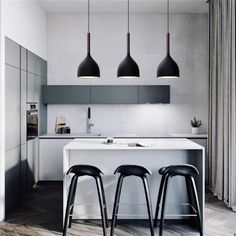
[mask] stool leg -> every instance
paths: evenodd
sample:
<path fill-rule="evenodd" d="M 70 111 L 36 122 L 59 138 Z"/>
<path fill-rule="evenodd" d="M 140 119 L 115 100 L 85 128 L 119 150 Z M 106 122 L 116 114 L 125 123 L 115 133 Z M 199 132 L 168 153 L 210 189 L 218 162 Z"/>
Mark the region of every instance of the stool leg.
<path fill-rule="evenodd" d="M 118 180 L 116 190 L 114 203 L 113 208 L 112 220 L 111 227 L 110 236 L 113 236 L 114 234 L 114 228 L 116 224 L 116 217 L 118 208 L 119 200 L 118 198 L 121 192 L 122 184 L 122 183 L 124 176 L 120 175 Z"/>
<path fill-rule="evenodd" d="M 165 183 L 166 177 L 165 173 L 164 175 L 162 175 L 160 186 L 159 188 L 157 201 L 156 208 L 155 216 L 154 221 L 154 228 L 156 228 L 157 227 L 158 219 L 159 212 L 161 200 L 163 193 L 164 188 L 163 188 Z"/>
<path fill-rule="evenodd" d="M 166 176 L 166 180 L 164 185 L 164 189 L 162 201 L 161 217 L 160 224 L 159 232 L 159 236 L 162 236 L 164 223 L 165 206 L 166 201 L 166 197 L 168 184 L 169 178 L 171 176 L 167 175 Z"/>
<path fill-rule="evenodd" d="M 118 202 L 116 215 L 115 218 L 116 216 L 115 222 L 115 226 L 114 227 L 118 226 L 117 225 L 117 220 L 118 216 L 119 206 L 120 201 L 121 191 L 119 191 L 118 196 Z M 121 190 L 123 183 L 123 177 L 120 184 L 121 185 L 120 188 Z"/>
<path fill-rule="evenodd" d="M 106 228 L 110 227 L 109 226 L 108 223 L 108 219 L 107 208 L 105 194 L 104 187 L 103 183 L 102 178 L 103 177 L 99 176 L 100 185 L 101 185 L 102 196 L 104 208 L 105 214 Z"/>
<path fill-rule="evenodd" d="M 151 236 L 154 236 L 154 232 L 153 217 L 152 207 L 150 194 L 147 178 L 146 176 L 142 176 L 144 177 L 140 177 L 142 178 L 144 187 L 146 200 L 147 204 L 148 213 L 149 217 L 150 228 Z"/>
<path fill-rule="evenodd" d="M 63 236 L 66 236 L 68 223 L 70 208 L 72 200 L 73 195 L 72 191 L 73 193 L 73 187 L 75 184 L 77 180 L 77 176 L 75 174 L 72 178 L 69 190 L 67 201 L 66 211 L 65 216 L 64 223 L 63 232 Z"/>
<path fill-rule="evenodd" d="M 187 190 L 189 204 L 192 206 L 190 209 L 190 214 L 194 214 L 194 210 L 191 208 L 194 207 L 195 208 L 193 199 L 193 195 L 191 186 L 191 182 L 189 178 L 189 177 L 186 176 L 185 179 Z M 192 217 L 192 219 L 191 226 L 194 227 L 194 225 L 195 217 Z"/>
<path fill-rule="evenodd" d="M 71 228 L 72 220 L 72 216 L 74 207 L 73 203 L 74 204 L 75 197 L 77 185 L 78 176 L 76 176 L 75 180 L 72 187 L 72 200 L 70 205 L 72 205 L 70 212 L 69 221 L 68 228 Z"/>
<path fill-rule="evenodd" d="M 95 180 L 96 182 L 98 195 L 100 208 L 102 221 L 103 233 L 104 236 L 106 236 L 106 223 L 105 210 L 103 202 L 102 192 L 101 185 L 99 177 L 95 177 Z"/>
<path fill-rule="evenodd" d="M 202 225 L 201 215 L 199 203 L 197 190 L 196 187 L 194 178 L 191 176 L 190 178 L 189 176 L 191 183 L 191 187 L 193 192 L 195 204 L 197 209 L 196 208 L 197 212 L 197 217 L 199 225 L 199 231 L 201 236 L 203 236 L 203 232 Z"/>

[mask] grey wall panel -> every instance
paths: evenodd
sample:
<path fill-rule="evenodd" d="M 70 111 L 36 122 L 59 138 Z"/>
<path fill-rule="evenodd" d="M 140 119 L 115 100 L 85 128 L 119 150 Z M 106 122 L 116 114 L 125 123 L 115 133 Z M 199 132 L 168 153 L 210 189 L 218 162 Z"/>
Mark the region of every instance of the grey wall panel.
<path fill-rule="evenodd" d="M 152 104 L 161 103 L 166 103 L 166 104 L 170 103 L 170 86 L 166 85 L 160 85 L 156 86 L 139 86 L 139 104 L 143 104 L 148 103 Z"/>
<path fill-rule="evenodd" d="M 27 140 L 26 127 L 26 112 L 27 94 L 27 72 L 22 70 L 21 71 L 21 76 L 20 93 L 20 111 L 21 115 L 20 119 L 21 127 L 21 141 L 20 139 L 21 144 L 25 144 Z"/>
<path fill-rule="evenodd" d="M 7 38 L 6 37 L 5 44 L 5 63 L 11 65 L 15 67 L 20 68 L 20 46 L 18 44 L 11 40 Z"/>
<path fill-rule="evenodd" d="M 43 89 L 43 102 L 46 104 L 89 104 L 90 102 L 90 86 L 63 86 L 57 85 L 59 86 L 44 86 Z"/>
<path fill-rule="evenodd" d="M 25 70 L 26 72 L 27 68 L 27 51 L 24 47 L 20 47 L 20 53 L 21 51 L 20 58 L 21 58 L 20 61 L 20 69 Z"/>
<path fill-rule="evenodd" d="M 138 102 L 138 87 L 136 86 L 92 86 L 91 89 L 91 103 L 94 104 L 137 104 Z"/>
<path fill-rule="evenodd" d="M 6 75 L 5 90 L 5 102 L 6 106 L 5 111 L 5 124 L 6 132 L 5 134 L 6 150 L 13 148 L 20 145 L 20 70 L 14 67 L 6 65 L 5 68 L 6 68 L 5 77 Z"/>
<path fill-rule="evenodd" d="M 13 208 L 13 207 L 19 203 L 20 197 L 20 146 L 13 149 L 8 150 L 5 154 L 6 161 L 5 164 L 5 192 L 6 210 L 7 212 Z"/>

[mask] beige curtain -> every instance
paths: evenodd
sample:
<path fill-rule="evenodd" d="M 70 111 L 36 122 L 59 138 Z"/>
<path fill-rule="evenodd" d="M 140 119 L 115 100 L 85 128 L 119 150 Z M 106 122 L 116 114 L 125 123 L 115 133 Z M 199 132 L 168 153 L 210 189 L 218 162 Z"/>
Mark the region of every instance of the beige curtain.
<path fill-rule="evenodd" d="M 236 118 L 235 114 L 236 110 L 235 91 L 236 93 L 235 72 L 235 10 L 235 0 L 209 0 L 209 28 L 210 32 L 209 36 L 210 40 L 210 65 L 209 94 L 209 149 L 209 187 L 218 198 L 222 200 L 236 212 L 236 141 L 235 137 L 236 133 Z"/>

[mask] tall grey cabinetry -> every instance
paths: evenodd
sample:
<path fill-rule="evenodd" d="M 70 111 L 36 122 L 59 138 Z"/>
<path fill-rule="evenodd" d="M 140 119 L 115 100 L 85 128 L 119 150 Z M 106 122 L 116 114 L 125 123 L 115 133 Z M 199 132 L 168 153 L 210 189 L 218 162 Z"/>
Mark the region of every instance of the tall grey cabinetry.
<path fill-rule="evenodd" d="M 8 211 L 14 206 L 19 203 L 20 199 L 23 198 L 32 187 L 37 176 L 36 166 L 37 160 L 37 151 L 31 151 L 37 149 L 36 140 L 32 140 L 32 143 L 27 142 L 26 127 L 26 111 L 27 103 L 31 94 L 37 94 L 35 101 L 39 104 L 39 122 L 45 122 L 47 114 L 45 106 L 42 105 L 41 90 L 42 85 L 46 84 L 46 77 L 47 71 L 46 62 L 19 45 L 6 37 L 5 46 L 5 64 L 5 104 L 6 108 L 5 119 L 5 156 L 6 160 L 5 171 L 5 175 L 6 211 Z M 46 133 L 45 125 L 39 125 L 39 133 Z M 33 80 L 36 85 L 33 92 L 31 86 Z M 29 67 L 30 63 L 35 65 L 34 71 Z M 43 68 L 44 72 L 39 73 L 37 72 L 42 70 L 36 68 Z M 37 60 L 37 63 L 31 62 L 31 60 Z M 29 56 L 30 55 L 34 55 L 33 58 Z M 35 75 L 32 74 L 36 71 Z"/>

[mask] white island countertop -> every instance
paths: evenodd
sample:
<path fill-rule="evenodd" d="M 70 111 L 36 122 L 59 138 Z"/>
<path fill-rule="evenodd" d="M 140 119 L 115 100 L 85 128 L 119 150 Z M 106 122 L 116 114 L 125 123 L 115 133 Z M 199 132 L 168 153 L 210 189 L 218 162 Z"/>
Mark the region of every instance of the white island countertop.
<path fill-rule="evenodd" d="M 153 138 L 180 138 L 199 139 L 207 139 L 207 134 L 197 134 L 197 135 L 190 133 L 161 133 L 151 132 L 147 132 L 145 133 L 98 133 L 97 136 L 95 132 L 95 134 L 77 133 L 63 134 L 49 133 L 39 136 L 39 139 L 65 139 L 84 138 L 90 139 L 97 138 L 104 138 L 108 137 L 121 138 L 148 138 L 146 139 Z"/>
<path fill-rule="evenodd" d="M 106 139 L 97 138 L 92 138 L 94 139 L 75 139 L 68 144 L 64 147 L 64 150 L 71 150 L 75 149 L 86 150 L 106 149 L 111 150 L 199 150 L 204 149 L 204 147 L 191 141 L 187 139 L 181 138 L 175 139 L 173 138 L 169 139 L 165 138 L 161 139 L 161 138 L 157 139 L 149 138 L 151 139 L 144 138 L 146 139 L 123 139 L 125 138 L 119 139 L 114 139 L 112 144 L 106 144 Z M 133 144 L 135 143 L 139 143 L 143 145 L 145 146 L 143 147 L 129 146 L 129 144 Z"/>

